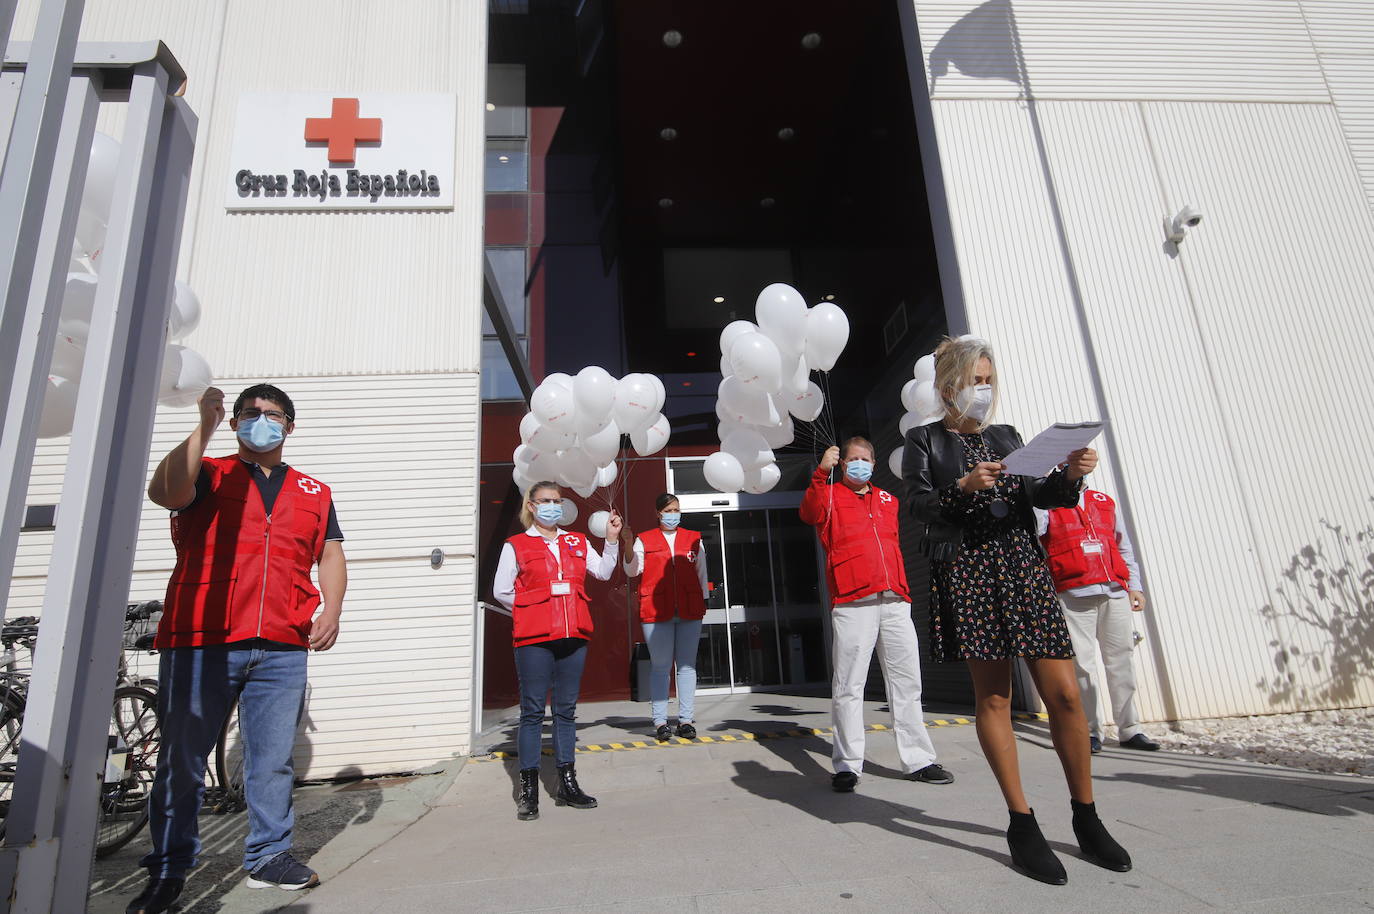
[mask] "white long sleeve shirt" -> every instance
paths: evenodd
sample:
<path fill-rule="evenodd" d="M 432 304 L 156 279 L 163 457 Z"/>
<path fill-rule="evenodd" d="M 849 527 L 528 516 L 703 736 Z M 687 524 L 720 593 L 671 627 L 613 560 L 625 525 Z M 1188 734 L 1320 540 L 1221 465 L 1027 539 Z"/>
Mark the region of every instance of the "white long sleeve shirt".
<path fill-rule="evenodd" d="M 644 548 L 641 540 L 636 537 L 631 553 L 625 559 L 625 570 L 628 577 L 634 577 L 642 573 L 644 565 Z M 708 583 L 708 571 L 704 553 L 704 539 L 698 542 L 693 562 L 696 567 L 700 588 L 704 598 L 709 596 Z M 675 552 L 675 541 L 677 530 L 671 532 L 663 531 L 670 553 Z"/>
<path fill-rule="evenodd" d="M 515 600 L 515 583 L 520 570 L 513 545 L 508 542 L 503 545 L 493 585 L 493 592 L 496 599 L 508 609 L 513 609 Z M 614 572 L 619 556 L 619 542 L 606 542 L 604 554 L 599 552 L 587 542 L 587 573 L 598 580 L 607 581 Z M 560 537 L 569 532 L 559 528 L 554 539 L 545 538 L 534 525 L 526 530 L 526 535 L 545 539 L 546 544 L 561 570 L 561 553 L 558 545 Z"/>
<path fill-rule="evenodd" d="M 1128 591 L 1143 591 L 1139 568 L 1134 555 L 1132 543 L 1126 531 L 1121 512 L 1118 505 L 1114 534 L 1119 552 L 1128 570 L 1129 576 Z M 1062 592 L 1075 597 L 1122 596 L 1126 593 L 1119 584 L 1114 581 L 1100 583 L 1071 588 Z M 1037 521 L 1037 535 L 1043 537 L 1048 529 L 1049 516 L 1047 510 L 1035 509 Z M 1083 499 L 1087 491 L 1086 486 L 1079 498 L 1079 507 L 1083 506 Z"/>

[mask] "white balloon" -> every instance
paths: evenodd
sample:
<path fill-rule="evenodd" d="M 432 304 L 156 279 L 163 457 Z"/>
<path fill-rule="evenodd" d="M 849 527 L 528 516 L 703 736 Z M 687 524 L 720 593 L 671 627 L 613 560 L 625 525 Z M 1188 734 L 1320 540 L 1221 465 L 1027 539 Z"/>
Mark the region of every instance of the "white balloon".
<path fill-rule="evenodd" d="M 590 498 L 598 488 L 594 482 L 585 486 L 579 485 L 570 486 L 575 493 L 584 498 Z"/>
<path fill-rule="evenodd" d="M 72 272 L 67 275 L 59 320 L 59 333 L 81 341 L 88 338 L 93 315 L 94 303 L 97 286 L 97 277 L 86 273 Z"/>
<path fill-rule="evenodd" d="M 703 469 L 706 481 L 719 492 L 726 493 L 739 491 L 744 481 L 744 471 L 737 458 L 730 454 L 718 451 L 706 456 Z"/>
<path fill-rule="evenodd" d="M 792 416 L 783 410 L 780 423 L 774 426 L 768 427 L 759 426 L 758 430 L 770 447 L 774 449 L 785 447 L 793 442 L 795 435 L 795 428 Z"/>
<path fill-rule="evenodd" d="M 774 456 L 765 439 L 759 432 L 753 429 L 741 428 L 729 433 L 722 442 L 722 451 L 736 457 L 746 471 L 754 469 L 773 462 Z"/>
<path fill-rule="evenodd" d="M 75 236 L 75 244 L 93 263 L 97 261 L 104 244 L 107 227 L 110 216 L 114 185 L 117 176 L 120 143 L 108 135 L 96 133 L 93 138 L 88 160 L 86 179 L 82 195 Z"/>
<path fill-rule="evenodd" d="M 58 376 L 49 375 L 47 381 L 38 428 L 38 437 L 43 438 L 61 437 L 70 433 L 73 428 L 78 388 L 78 382 Z"/>
<path fill-rule="evenodd" d="M 524 466 L 524 475 L 531 483 L 538 482 L 556 481 L 560 473 L 560 459 L 557 452 L 549 451 L 540 451 L 529 463 Z"/>
<path fill-rule="evenodd" d="M 535 391 L 531 399 L 531 410 L 540 422 L 559 432 L 571 434 L 576 433 L 576 407 L 572 391 L 547 378 Z"/>
<path fill-rule="evenodd" d="M 918 381 L 934 382 L 936 367 L 934 353 L 923 356 L 914 365 L 913 373 L 914 379 Z"/>
<path fill-rule="evenodd" d="M 613 420 L 609 413 L 599 418 L 587 415 L 579 410 L 575 420 L 576 437 L 583 438 L 591 436 L 605 429 Z"/>
<path fill-rule="evenodd" d="M 193 350 L 179 344 L 168 344 L 165 352 L 158 399 L 159 403 L 169 407 L 182 408 L 195 405 L 213 379 L 212 370 L 203 357 Z"/>
<path fill-rule="evenodd" d="M 732 420 L 723 420 L 717 423 L 717 436 L 718 440 L 723 442 L 726 437 L 732 432 L 739 429 L 748 427 Z"/>
<path fill-rule="evenodd" d="M 730 360 L 735 376 L 750 389 L 773 393 L 779 391 L 782 382 L 781 359 L 778 348 L 768 337 L 761 333 L 747 333 L 735 340 L 730 353 Z"/>
<path fill-rule="evenodd" d="M 810 372 L 804 356 L 799 354 L 794 358 L 784 358 L 782 366 L 782 380 L 781 391 L 787 393 L 800 394 L 804 393 L 809 378 Z"/>
<path fill-rule="evenodd" d="M 587 526 L 588 530 L 593 536 L 604 539 L 606 535 L 606 528 L 610 517 L 610 513 L 604 510 L 600 510 L 591 514 L 587 521 Z"/>
<path fill-rule="evenodd" d="M 578 511 L 576 505 L 569 499 L 563 499 L 562 504 L 563 512 L 558 525 L 565 528 L 571 526 L 576 520 L 578 516 Z"/>
<path fill-rule="evenodd" d="M 551 383 L 571 391 L 573 390 L 574 382 L 572 376 L 562 372 L 555 372 L 546 376 L 542 383 Z"/>
<path fill-rule="evenodd" d="M 189 285 L 177 279 L 175 283 L 173 301 L 169 311 L 168 332 L 168 339 L 175 342 L 183 339 L 196 329 L 201 319 L 202 310 L 200 301 Z"/>
<path fill-rule="evenodd" d="M 736 320 L 727 325 L 722 331 L 720 338 L 720 348 L 723 356 L 728 360 L 734 342 L 742 335 L 759 330 L 758 326 L 748 320 Z"/>
<path fill-rule="evenodd" d="M 657 390 L 644 374 L 632 373 L 623 377 L 616 386 L 613 416 L 622 433 L 631 434 L 650 425 L 659 411 L 655 403 L 657 399 Z"/>
<path fill-rule="evenodd" d="M 902 463 L 904 452 L 904 446 L 900 446 L 891 452 L 888 461 L 888 466 L 893 475 L 899 479 L 902 479 Z"/>
<path fill-rule="evenodd" d="M 911 428 L 923 423 L 923 417 L 913 412 L 906 412 L 899 421 L 899 433 L 904 437 Z"/>
<path fill-rule="evenodd" d="M 51 365 L 50 374 L 56 376 L 75 381 L 79 381 L 83 371 L 85 352 L 84 346 L 70 336 L 59 335 L 55 341 Z"/>
<path fill-rule="evenodd" d="M 534 481 L 528 478 L 523 471 L 521 467 L 518 465 L 512 469 L 512 482 L 523 498 Z"/>
<path fill-rule="evenodd" d="M 916 406 L 914 412 L 924 420 L 929 421 L 944 414 L 944 409 L 934 385 L 929 382 L 922 382 L 914 398 Z"/>
<path fill-rule="evenodd" d="M 612 485 L 615 481 L 618 475 L 618 468 L 616 463 L 612 462 L 598 469 L 595 483 L 597 488 L 603 488 Z"/>
<path fill-rule="evenodd" d="M 791 398 L 788 402 L 788 410 L 792 416 L 807 422 L 812 422 L 820 415 L 824 406 L 824 396 L 818 385 L 814 382 L 808 382 L 807 392 L 803 395 Z"/>
<path fill-rule="evenodd" d="M 647 457 L 661 450 L 666 444 L 671 434 L 671 427 L 668 419 L 660 413 L 649 426 L 631 434 L 631 442 L 636 452 L 641 456 Z"/>
<path fill-rule="evenodd" d="M 733 376 L 734 372 L 733 368 L 730 363 L 729 356 L 727 355 L 722 355 L 720 362 L 720 372 L 723 378 Z"/>
<path fill-rule="evenodd" d="M 599 464 L 585 451 L 580 448 L 574 447 L 562 451 L 559 455 L 559 466 L 560 474 L 568 480 L 569 485 L 585 486 L 594 482 Z"/>
<path fill-rule="evenodd" d="M 737 376 L 723 379 L 718 389 L 718 397 L 726 411 L 726 418 L 744 424 L 767 425 L 777 425 L 780 421 L 779 413 L 769 395 L 761 391 L 750 391 Z"/>
<path fill-rule="evenodd" d="M 900 396 L 901 402 L 905 410 L 909 412 L 918 412 L 917 407 L 916 394 L 920 387 L 922 382 L 913 379 L 908 381 L 903 385 Z"/>
<path fill-rule="evenodd" d="M 540 422 L 532 412 L 523 417 L 520 424 L 520 434 L 523 442 L 540 451 L 554 452 L 573 445 L 576 439 L 574 434 L 556 430 Z"/>
<path fill-rule="evenodd" d="M 607 424 L 602 430 L 591 435 L 580 437 L 580 447 L 593 462 L 594 467 L 599 467 L 608 463 L 615 459 L 620 449 L 620 440 L 621 434 L 617 424 L 613 421 Z"/>
<path fill-rule="evenodd" d="M 746 472 L 742 489 L 748 493 L 760 495 L 772 490 L 777 484 L 781 477 L 781 472 L 776 463 L 769 463 L 761 467 Z"/>
<path fill-rule="evenodd" d="M 808 365 L 817 370 L 830 371 L 846 345 L 849 335 L 849 322 L 842 309 L 831 302 L 821 302 L 806 312 L 806 331 L 805 354 Z"/>
<path fill-rule="evenodd" d="M 644 376 L 651 384 L 655 389 L 654 412 L 661 412 L 666 401 L 666 388 L 661 378 L 656 375 L 646 373 Z"/>
<path fill-rule="evenodd" d="M 808 313 L 805 301 L 797 290 L 784 283 L 774 283 L 765 287 L 756 298 L 756 316 L 760 328 L 781 350 L 791 353 L 800 353 L 807 344 L 807 335 L 809 328 Z"/>
<path fill-rule="evenodd" d="M 574 399 L 579 420 L 585 420 L 589 422 L 608 417 L 614 401 L 616 381 L 605 369 L 598 366 L 588 366 L 579 371 L 573 381 Z"/>
<path fill-rule="evenodd" d="M 523 465 L 527 465 L 537 457 L 540 452 L 535 448 L 527 444 L 522 443 L 515 448 L 513 452 L 512 458 L 517 467 Z"/>

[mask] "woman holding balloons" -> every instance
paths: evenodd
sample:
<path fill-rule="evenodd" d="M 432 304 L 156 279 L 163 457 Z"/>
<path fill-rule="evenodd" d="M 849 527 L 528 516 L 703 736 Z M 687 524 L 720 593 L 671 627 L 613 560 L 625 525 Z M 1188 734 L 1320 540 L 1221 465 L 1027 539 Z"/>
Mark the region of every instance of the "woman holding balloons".
<path fill-rule="evenodd" d="M 556 803 L 580 809 L 594 808 L 598 802 L 579 788 L 574 767 L 576 703 L 593 624 L 584 580 L 588 574 L 602 581 L 610 579 L 619 558 L 620 516 L 613 512 L 607 522 L 604 553 L 597 553 L 586 537 L 559 527 L 565 509 L 557 482 L 537 481 L 529 488 L 519 517 L 526 530 L 509 538 L 502 549 L 493 587 L 495 598 L 512 611 L 516 667 L 520 683 L 521 709 L 517 743 L 520 774 L 517 819 L 538 819 L 540 745 L 547 697 L 552 690 L 554 755 L 559 777 Z"/>
<path fill-rule="evenodd" d="M 1023 792 L 1010 713 L 1013 658 L 1023 657 L 1049 714 L 1051 737 L 1068 781 L 1074 833 L 1087 859 L 1119 873 L 1131 869 L 1130 856 L 1109 834 L 1095 811 L 1087 726 L 1076 683 L 1072 645 L 1036 529 L 1033 508 L 1071 507 L 1076 504 L 1083 479 L 1097 464 L 1097 453 L 1088 447 L 1069 454 L 1066 463 L 1044 478 L 1005 475 L 1002 460 L 1023 444 L 1014 427 L 989 423 L 998 394 L 993 352 L 984 340 L 968 336 L 944 341 L 934 353 L 933 391 L 942 412 L 940 419 L 908 430 L 901 464 L 910 506 L 925 528 L 923 549 L 930 557 L 932 652 L 940 660 L 965 660 L 975 691 L 977 736 L 1010 812 L 1007 838 L 1014 867 L 1027 876 L 1052 884 L 1066 884 L 1068 875 L 1046 841 Z"/>
<path fill-rule="evenodd" d="M 660 525 L 638 537 L 624 563 L 627 577 L 639 576 L 639 612 L 651 658 L 650 689 L 653 721 L 658 741 L 666 741 L 674 733 L 668 725 L 669 669 L 675 665 L 678 703 L 677 736 L 692 740 L 697 734 L 694 726 L 695 662 L 706 608 L 707 572 L 700 533 L 679 528 L 681 513 L 677 496 L 664 492 L 654 502 Z"/>

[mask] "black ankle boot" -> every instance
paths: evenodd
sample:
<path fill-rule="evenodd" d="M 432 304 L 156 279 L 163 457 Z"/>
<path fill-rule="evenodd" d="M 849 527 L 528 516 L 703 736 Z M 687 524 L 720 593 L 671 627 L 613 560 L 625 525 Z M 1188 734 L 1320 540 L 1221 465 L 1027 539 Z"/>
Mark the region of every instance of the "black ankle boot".
<path fill-rule="evenodd" d="M 1110 835 L 1098 816 L 1094 803 L 1084 804 L 1071 800 L 1073 830 L 1083 853 L 1091 862 L 1113 871 L 1124 872 L 1131 870 L 1132 864 L 1130 856 Z"/>
<path fill-rule="evenodd" d="M 517 820 L 533 820 L 538 818 L 539 791 L 538 768 L 520 770 L 521 785 L 517 799 Z"/>
<path fill-rule="evenodd" d="M 1007 838 L 1014 867 L 1025 876 L 1053 885 L 1062 885 L 1067 883 L 1066 871 L 1046 842 L 1031 809 L 1028 813 L 1011 812 Z"/>
<path fill-rule="evenodd" d="M 583 792 L 578 784 L 573 763 L 569 763 L 565 765 L 558 766 L 558 770 L 560 782 L 556 797 L 556 805 L 567 805 L 580 809 L 589 809 L 597 806 L 597 800 Z"/>

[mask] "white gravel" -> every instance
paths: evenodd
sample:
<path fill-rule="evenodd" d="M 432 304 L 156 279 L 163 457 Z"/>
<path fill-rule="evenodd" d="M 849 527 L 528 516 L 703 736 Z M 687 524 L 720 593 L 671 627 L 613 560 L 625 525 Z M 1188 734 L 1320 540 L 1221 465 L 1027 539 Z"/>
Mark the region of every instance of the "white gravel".
<path fill-rule="evenodd" d="M 1160 725 L 1146 726 L 1146 732 L 1167 750 L 1237 759 L 1329 773 L 1350 774 L 1374 778 L 1374 708 L 1355 709 L 1178 722 L 1167 729 Z"/>

